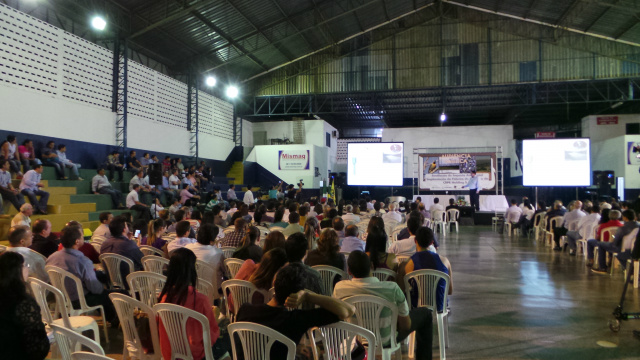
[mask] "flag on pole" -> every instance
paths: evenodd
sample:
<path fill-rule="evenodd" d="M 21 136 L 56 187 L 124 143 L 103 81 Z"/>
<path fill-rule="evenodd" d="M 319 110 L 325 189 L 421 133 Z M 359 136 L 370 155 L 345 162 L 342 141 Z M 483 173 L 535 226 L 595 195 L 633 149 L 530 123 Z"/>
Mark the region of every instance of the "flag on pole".
<path fill-rule="evenodd" d="M 335 179 L 332 179 L 331 189 L 330 190 L 328 198 L 329 198 L 333 199 L 334 203 L 336 202 L 335 189 Z"/>

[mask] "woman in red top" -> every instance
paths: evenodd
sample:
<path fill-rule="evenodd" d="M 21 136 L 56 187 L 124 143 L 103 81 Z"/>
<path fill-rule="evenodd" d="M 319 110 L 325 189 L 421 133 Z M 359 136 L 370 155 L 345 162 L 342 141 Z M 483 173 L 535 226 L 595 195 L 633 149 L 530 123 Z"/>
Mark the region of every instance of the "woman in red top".
<path fill-rule="evenodd" d="M 210 340 L 213 345 L 213 354 L 216 359 L 221 358 L 230 348 L 229 339 L 220 337 L 220 331 L 210 303 L 207 297 L 196 290 L 197 274 L 195 266 L 196 262 L 196 256 L 192 251 L 186 248 L 180 248 L 173 251 L 168 268 L 166 283 L 159 297 L 159 302 L 177 304 L 205 315 L 208 319 L 210 328 Z M 202 326 L 194 319 L 189 319 L 186 325 L 192 356 L 196 359 L 204 359 L 205 355 Z M 167 333 L 162 323 L 159 319 L 159 331 L 160 345 L 163 358 L 171 359 L 172 350 Z"/>
<path fill-rule="evenodd" d="M 607 242 L 610 240 L 608 234 L 604 234 L 607 236 L 601 240 L 601 234 L 603 230 L 609 227 L 619 227 L 623 226 L 623 223 L 619 221 L 621 215 L 619 211 L 607 209 L 603 209 L 601 214 L 601 218 L 600 223 L 596 231 L 596 240 Z"/>

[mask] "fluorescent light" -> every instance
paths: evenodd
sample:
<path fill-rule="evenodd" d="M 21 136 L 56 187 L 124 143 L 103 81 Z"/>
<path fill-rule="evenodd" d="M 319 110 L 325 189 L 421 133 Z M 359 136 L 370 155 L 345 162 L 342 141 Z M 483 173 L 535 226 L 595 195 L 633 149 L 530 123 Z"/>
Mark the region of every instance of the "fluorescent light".
<path fill-rule="evenodd" d="M 212 76 L 208 76 L 206 79 L 206 85 L 210 87 L 214 87 L 215 86 L 217 82 L 216 78 Z"/>
<path fill-rule="evenodd" d="M 447 117 L 445 113 L 443 112 L 440 116 L 440 121 L 442 122 L 446 121 Z"/>
<path fill-rule="evenodd" d="M 228 86 L 226 92 L 227 97 L 232 98 L 234 98 L 238 96 L 239 92 L 238 88 L 236 86 L 230 85 L 232 86 Z"/>
<path fill-rule="evenodd" d="M 91 23 L 92 27 L 97 30 L 101 30 L 100 31 L 104 30 L 107 24 L 106 20 L 100 16 L 96 16 L 92 18 Z"/>

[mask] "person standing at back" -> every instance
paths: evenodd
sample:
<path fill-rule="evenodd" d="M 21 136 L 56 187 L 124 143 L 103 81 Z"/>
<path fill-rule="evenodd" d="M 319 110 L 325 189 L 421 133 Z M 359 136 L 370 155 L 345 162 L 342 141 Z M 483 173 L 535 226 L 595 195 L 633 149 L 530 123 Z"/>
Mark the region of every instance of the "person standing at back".
<path fill-rule="evenodd" d="M 475 170 L 472 170 L 470 174 L 471 176 L 467 184 L 461 187 L 464 188 L 468 188 L 469 190 L 470 201 L 471 205 L 475 210 L 475 211 L 479 211 L 479 191 L 480 193 L 479 179 Z"/>

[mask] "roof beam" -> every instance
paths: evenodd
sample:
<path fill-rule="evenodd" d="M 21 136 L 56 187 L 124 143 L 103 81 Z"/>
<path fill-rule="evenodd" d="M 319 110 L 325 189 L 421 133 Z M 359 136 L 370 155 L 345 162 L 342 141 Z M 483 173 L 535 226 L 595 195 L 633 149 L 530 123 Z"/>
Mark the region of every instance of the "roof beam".
<path fill-rule="evenodd" d="M 291 20 L 276 0 L 271 0 L 271 1 L 279 11 L 286 19 L 286 20 L 295 30 L 299 32 L 300 30 Z M 305 42 L 310 49 L 314 48 L 311 44 L 307 39 L 306 37 L 301 35 L 301 37 Z"/>
<path fill-rule="evenodd" d="M 613 37 L 617 39 L 619 39 L 632 29 L 637 25 L 638 25 L 639 21 L 635 18 L 636 17 L 632 18 L 628 21 L 621 27 L 616 32 Z"/>
<path fill-rule="evenodd" d="M 213 3 L 218 0 L 201 0 L 192 5 L 188 7 L 172 13 L 170 15 L 163 19 L 150 25 L 145 28 L 138 31 L 132 34 L 128 38 L 129 40 L 133 39 L 161 26 L 179 18 L 190 13 L 195 10 L 203 6 Z"/>
<path fill-rule="evenodd" d="M 589 32 L 592 28 L 594 26 L 599 22 L 601 18 L 605 15 L 612 9 L 614 5 L 618 5 L 616 4 L 621 0 L 616 0 L 615 2 L 608 5 L 607 9 L 604 10 L 585 30 L 585 32 Z M 604 6 L 605 5 L 601 4 L 599 5 L 603 5 Z"/>
<path fill-rule="evenodd" d="M 577 4 L 581 2 L 581 0 L 573 0 L 567 8 L 563 13 L 558 19 L 555 25 L 560 25 L 564 23 L 564 22 L 575 7 Z"/>
<path fill-rule="evenodd" d="M 476 6 L 468 5 L 455 1 L 447 0 L 441 0 L 444 2 L 449 4 L 471 9 L 477 11 L 514 19 L 556 29 L 588 36 L 628 45 L 636 47 L 640 47 L 640 43 L 618 39 L 608 36 L 573 28 L 565 26 L 548 23 L 543 21 L 535 20 L 500 12 L 497 12 Z"/>
<path fill-rule="evenodd" d="M 537 2 L 537 0 L 532 0 L 528 8 L 523 17 L 528 19 L 530 16 L 532 9 L 536 6 Z M 494 12 L 499 13 L 499 11 L 497 10 Z"/>

